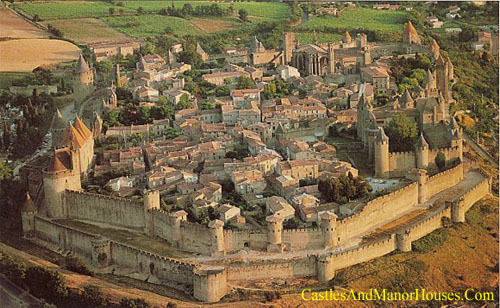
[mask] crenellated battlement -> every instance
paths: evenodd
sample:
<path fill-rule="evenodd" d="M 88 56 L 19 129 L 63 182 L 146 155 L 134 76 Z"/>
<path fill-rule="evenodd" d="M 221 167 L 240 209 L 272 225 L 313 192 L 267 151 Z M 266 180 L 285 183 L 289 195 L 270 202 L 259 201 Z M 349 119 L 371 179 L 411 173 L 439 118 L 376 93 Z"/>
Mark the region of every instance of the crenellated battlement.
<path fill-rule="evenodd" d="M 94 193 L 82 191 L 79 191 L 69 190 L 68 189 L 64 192 L 70 195 L 78 195 L 85 196 L 102 199 L 118 201 L 130 203 L 132 205 L 137 205 L 142 207 L 143 203 L 139 201 L 120 197 L 117 197 L 105 195 Z"/>

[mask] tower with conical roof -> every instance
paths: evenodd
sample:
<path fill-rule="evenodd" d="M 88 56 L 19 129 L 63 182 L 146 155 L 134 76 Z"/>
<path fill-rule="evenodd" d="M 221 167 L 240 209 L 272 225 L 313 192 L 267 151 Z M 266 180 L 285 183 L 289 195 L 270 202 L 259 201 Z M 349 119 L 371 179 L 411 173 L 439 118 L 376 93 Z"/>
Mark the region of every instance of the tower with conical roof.
<path fill-rule="evenodd" d="M 435 39 L 433 39 L 429 46 L 429 49 L 430 51 L 433 55 L 434 59 L 437 59 L 439 57 L 440 53 L 440 47 L 437 43 Z"/>
<path fill-rule="evenodd" d="M 209 57 L 207 53 L 206 53 L 198 42 L 197 43 L 196 48 L 196 52 L 199 54 L 203 61 L 204 62 L 206 62 L 207 61 Z"/>
<path fill-rule="evenodd" d="M 411 21 L 408 21 L 405 26 L 403 31 L 402 38 L 403 42 L 408 44 L 412 44 L 421 45 L 421 40 L 416 30 Z"/>
<path fill-rule="evenodd" d="M 51 218 L 59 218 L 67 216 L 67 211 L 64 204 L 64 193 L 66 189 L 81 191 L 81 181 L 79 169 L 75 168 L 75 164 L 78 164 L 78 158 L 67 148 L 61 149 L 53 149 L 52 157 L 46 169 L 43 170 L 43 184 L 45 196 L 44 205 L 45 215 Z"/>
<path fill-rule="evenodd" d="M 448 66 L 445 62 L 441 55 L 436 59 L 436 84 L 439 91 L 440 91 L 444 98 L 447 103 L 450 99 L 449 86 L 449 81 Z"/>
<path fill-rule="evenodd" d="M 34 234 L 34 224 L 35 224 L 34 220 L 35 216 L 37 213 L 37 209 L 30 195 L 27 191 L 25 200 L 21 208 L 22 227 L 23 231 L 23 236 L 26 237 L 32 237 Z"/>
<path fill-rule="evenodd" d="M 344 32 L 343 39 L 343 43 L 347 44 L 351 43 L 352 39 L 352 38 L 348 31 L 347 30 Z"/>
<path fill-rule="evenodd" d="M 84 85 L 92 85 L 94 80 L 94 76 L 93 71 L 89 66 L 81 53 L 74 71 L 75 76 L 75 80 L 79 82 Z"/>
<path fill-rule="evenodd" d="M 404 109 L 411 109 L 415 108 L 414 100 L 413 99 L 408 89 L 406 89 L 403 95 L 400 100 L 401 106 Z"/>
<path fill-rule="evenodd" d="M 52 138 L 52 146 L 57 148 L 60 144 L 68 127 L 67 123 L 60 112 L 59 109 L 56 109 L 56 113 L 54 115 L 51 123 L 50 130 Z"/>
<path fill-rule="evenodd" d="M 423 134 L 422 132 L 415 146 L 416 160 L 417 169 L 418 168 L 424 169 L 428 167 L 429 159 L 428 160 L 429 152 L 429 146 Z"/>
<path fill-rule="evenodd" d="M 385 133 L 383 127 L 380 127 L 376 138 L 375 145 L 375 177 L 387 177 L 389 173 L 390 168 L 389 161 L 389 138 Z"/>

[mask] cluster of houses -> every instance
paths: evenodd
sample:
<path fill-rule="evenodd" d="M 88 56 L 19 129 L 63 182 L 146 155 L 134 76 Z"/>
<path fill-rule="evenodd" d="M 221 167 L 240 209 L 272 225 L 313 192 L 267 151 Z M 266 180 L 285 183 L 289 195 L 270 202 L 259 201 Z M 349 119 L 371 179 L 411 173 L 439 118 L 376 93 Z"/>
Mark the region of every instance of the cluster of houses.
<path fill-rule="evenodd" d="M 368 43 L 366 35 L 360 33 L 354 38 L 346 31 L 341 42 L 300 45 L 293 33 L 285 33 L 284 46 L 282 50 L 266 50 L 261 42 L 254 38 L 249 49 L 228 48 L 227 55 L 215 55 L 226 60 L 226 65 L 204 71 L 201 80 L 216 87 L 229 87 L 229 95 L 208 97 L 200 101 L 184 87 L 184 72 L 192 69 L 190 65 L 178 61 L 178 55 L 182 50 L 182 44 L 175 44 L 165 57 L 155 54 L 141 55 L 135 70 L 123 74 L 116 67 L 114 80 L 122 87 L 128 87 L 143 107 L 155 107 L 161 97 L 175 108 L 184 99 L 193 103 L 184 108 L 176 108 L 173 120 L 154 120 L 151 124 L 109 127 L 103 138 L 115 137 L 124 146 L 119 149 L 105 150 L 94 169 L 96 176 L 117 169 L 125 171 L 128 175 L 109 180 L 108 186 L 116 195 L 131 196 L 146 188 L 160 191 L 164 205 L 168 208 L 182 208 L 201 219 L 207 215 L 217 215 L 226 223 L 246 229 L 248 215 L 258 212 L 256 206 L 265 206 L 265 215 L 279 215 L 286 219 L 296 217 L 309 224 L 317 223 L 322 212 L 334 210 L 342 212 L 337 203 L 323 203 L 318 187 L 318 180 L 350 175 L 357 177 L 358 171 L 350 163 L 338 160 L 335 147 L 324 141 L 332 124 L 347 130 L 357 121 L 357 104 L 369 104 L 381 95 L 398 101 L 398 89 L 390 71 L 390 56 L 385 56 L 384 46 L 376 46 Z M 439 47 L 435 42 L 428 47 L 422 46 L 416 29 L 409 22 L 402 33 L 403 41 L 400 46 L 403 53 L 416 48 L 432 55 L 438 53 Z M 290 86 L 288 93 L 279 93 L 274 97 L 268 95 L 269 85 L 280 80 Z M 127 140 L 138 133 L 146 137 L 139 146 L 130 146 Z M 198 43 L 195 50 L 205 62 L 213 61 L 214 55 L 208 55 Z M 111 86 L 106 108 L 118 108 L 115 95 Z M 237 86 L 243 77 L 255 82 L 255 87 L 243 88 Z M 247 60 L 233 63 L 235 58 L 244 55 Z M 166 131 L 176 131 L 177 137 L 167 136 Z M 357 208 L 352 203 L 344 212 Z"/>

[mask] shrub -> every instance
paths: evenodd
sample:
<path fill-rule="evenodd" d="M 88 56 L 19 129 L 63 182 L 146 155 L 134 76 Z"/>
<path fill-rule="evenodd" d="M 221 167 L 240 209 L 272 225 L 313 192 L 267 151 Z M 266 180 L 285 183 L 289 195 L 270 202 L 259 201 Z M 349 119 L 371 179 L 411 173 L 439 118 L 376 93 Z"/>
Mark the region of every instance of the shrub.
<path fill-rule="evenodd" d="M 447 228 L 452 226 L 452 223 L 449 217 L 442 217 L 441 222 L 442 220 L 442 224 L 444 228 Z"/>
<path fill-rule="evenodd" d="M 40 267 L 31 267 L 26 270 L 26 276 L 25 281 L 31 293 L 36 297 L 42 298 L 52 303 L 53 303 L 67 296 L 68 294 L 68 290 L 64 278 L 57 272 Z"/>
<path fill-rule="evenodd" d="M 484 203 L 480 205 L 480 210 L 482 214 L 488 214 L 493 212 L 493 210 L 490 204 L 486 203 Z"/>
<path fill-rule="evenodd" d="M 437 246 L 442 244 L 446 239 L 448 234 L 446 229 L 439 229 L 424 237 L 412 243 L 413 250 L 417 252 L 421 252 L 423 253 L 428 252 L 432 250 Z"/>
<path fill-rule="evenodd" d="M 66 268 L 69 270 L 80 274 L 91 276 L 93 276 L 93 272 L 78 258 L 70 256 L 65 257 Z"/>
<path fill-rule="evenodd" d="M 436 156 L 435 159 L 435 163 L 439 170 L 441 171 L 444 167 L 446 163 L 446 159 L 444 154 L 440 151 Z"/>
<path fill-rule="evenodd" d="M 119 306 L 123 308 L 147 308 L 151 307 L 150 304 L 143 299 L 139 298 L 133 299 L 126 297 L 125 297 L 120 300 Z"/>
<path fill-rule="evenodd" d="M 99 287 L 92 285 L 85 285 L 82 294 L 82 300 L 90 306 L 95 307 L 105 305 L 105 300 Z"/>

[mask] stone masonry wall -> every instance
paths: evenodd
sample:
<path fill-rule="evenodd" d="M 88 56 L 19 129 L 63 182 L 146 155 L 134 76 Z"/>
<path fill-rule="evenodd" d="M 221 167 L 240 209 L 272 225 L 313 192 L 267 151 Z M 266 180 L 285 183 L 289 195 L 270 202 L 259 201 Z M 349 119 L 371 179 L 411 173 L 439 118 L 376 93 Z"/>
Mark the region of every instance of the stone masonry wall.
<path fill-rule="evenodd" d="M 92 247 L 91 240 L 95 238 L 94 235 L 65 226 L 56 223 L 47 219 L 37 216 L 35 218 L 35 231 L 36 237 L 42 240 L 58 246 L 65 251 L 73 251 L 87 257 L 91 257 L 92 253 Z"/>
<path fill-rule="evenodd" d="M 85 192 L 71 191 L 67 190 L 65 193 L 65 200 L 68 210 L 68 214 L 69 218 L 93 221 L 107 223 L 113 225 L 130 228 L 143 228 L 145 224 L 143 204 L 141 202 L 123 198 L 112 197 Z"/>
<path fill-rule="evenodd" d="M 450 187 L 455 185 L 461 181 L 464 177 L 463 168 L 463 164 L 456 165 L 457 166 L 437 174 L 428 178 L 426 185 L 427 189 L 427 195 L 430 196 L 434 195 Z"/>
<path fill-rule="evenodd" d="M 375 226 L 385 221 L 388 221 L 395 218 L 408 211 L 418 204 L 418 186 L 416 182 L 411 184 L 389 194 L 379 197 L 368 202 L 361 212 L 339 221 L 337 229 L 340 242 L 347 239 L 358 236 L 363 233 L 371 229 Z"/>

